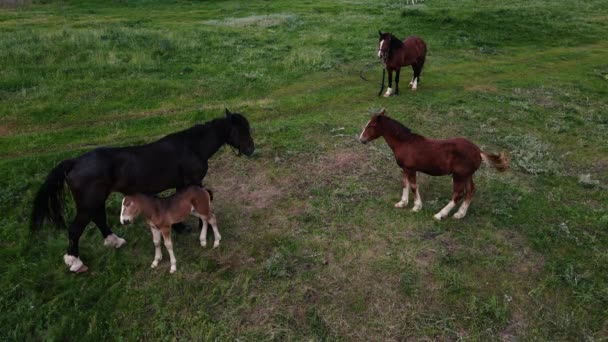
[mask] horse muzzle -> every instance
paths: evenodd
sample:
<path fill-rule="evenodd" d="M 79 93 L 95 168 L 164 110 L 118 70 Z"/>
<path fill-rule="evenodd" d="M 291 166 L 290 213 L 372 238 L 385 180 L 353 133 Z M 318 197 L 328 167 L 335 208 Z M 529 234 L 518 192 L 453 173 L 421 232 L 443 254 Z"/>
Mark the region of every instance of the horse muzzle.
<path fill-rule="evenodd" d="M 129 219 L 125 219 L 121 218 L 121 220 L 120 220 L 122 225 L 128 225 L 132 223 L 133 222 Z"/>

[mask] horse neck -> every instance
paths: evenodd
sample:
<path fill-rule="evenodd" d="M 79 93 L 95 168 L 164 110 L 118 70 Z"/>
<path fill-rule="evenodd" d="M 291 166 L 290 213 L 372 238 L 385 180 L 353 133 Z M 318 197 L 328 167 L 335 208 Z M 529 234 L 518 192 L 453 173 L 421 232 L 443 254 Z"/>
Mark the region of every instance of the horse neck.
<path fill-rule="evenodd" d="M 409 144 L 417 135 L 413 133 L 405 131 L 397 132 L 389 127 L 385 122 L 382 126 L 382 135 L 389 147 L 394 151 L 400 146 L 404 144 Z M 395 128 L 399 130 L 399 127 Z"/>
<path fill-rule="evenodd" d="M 200 134 L 204 139 L 199 139 L 195 145 L 195 148 L 202 159 L 208 159 L 216 153 L 223 145 L 227 143 L 230 132 L 230 124 L 228 120 L 224 118 L 220 118 L 208 123 L 197 128 L 197 136 Z"/>
<path fill-rule="evenodd" d="M 140 194 L 135 196 L 135 198 L 140 208 L 140 214 L 147 220 L 153 218 L 156 213 L 158 205 L 158 199 L 152 196 Z"/>

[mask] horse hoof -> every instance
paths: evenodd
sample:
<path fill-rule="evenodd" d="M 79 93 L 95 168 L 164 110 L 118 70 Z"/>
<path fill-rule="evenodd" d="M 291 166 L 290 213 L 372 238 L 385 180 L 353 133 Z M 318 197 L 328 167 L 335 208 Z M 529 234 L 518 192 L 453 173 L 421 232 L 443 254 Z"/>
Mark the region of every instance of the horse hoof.
<path fill-rule="evenodd" d="M 439 214 L 436 214 L 432 217 L 435 219 L 439 221 L 441 221 L 443 217 Z"/>
<path fill-rule="evenodd" d="M 156 260 L 152 262 L 151 267 L 152 268 L 156 268 L 158 265 L 158 260 L 157 262 Z"/>
<path fill-rule="evenodd" d="M 463 219 L 461 218 L 465 217 L 466 214 L 462 214 L 457 212 L 457 213 L 453 215 L 453 218 L 458 219 Z"/>
<path fill-rule="evenodd" d="M 126 243 L 126 239 L 121 238 L 114 234 L 109 234 L 104 240 L 104 246 L 109 247 L 113 247 L 118 249 Z"/>
<path fill-rule="evenodd" d="M 218 248 L 220 244 L 219 240 L 217 241 L 215 241 L 213 247 L 214 248 Z"/>
<path fill-rule="evenodd" d="M 419 212 L 421 209 L 421 207 L 416 207 L 416 206 L 412 208 L 412 212 Z"/>
<path fill-rule="evenodd" d="M 170 272 L 172 274 L 176 272 L 176 267 L 171 267 Z"/>
<path fill-rule="evenodd" d="M 82 266 L 77 270 L 72 272 L 79 273 L 83 273 L 88 271 L 88 267 L 86 265 L 82 264 Z"/>
<path fill-rule="evenodd" d="M 398 202 L 394 204 L 394 207 L 397 208 L 403 208 L 407 206 L 409 204 L 406 202 Z"/>
<path fill-rule="evenodd" d="M 206 247 L 207 243 L 206 241 L 200 241 L 200 245 L 203 247 Z"/>

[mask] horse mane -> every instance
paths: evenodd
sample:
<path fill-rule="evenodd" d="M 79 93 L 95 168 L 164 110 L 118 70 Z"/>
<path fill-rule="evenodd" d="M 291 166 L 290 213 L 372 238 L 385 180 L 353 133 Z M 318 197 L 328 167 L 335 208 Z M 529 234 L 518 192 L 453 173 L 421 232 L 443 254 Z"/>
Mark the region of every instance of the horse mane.
<path fill-rule="evenodd" d="M 395 137 L 400 140 L 408 140 L 413 138 L 419 136 L 419 135 L 412 132 L 410 128 L 407 127 L 398 121 L 387 116 L 382 116 L 382 120 L 384 129 L 391 135 Z"/>
<path fill-rule="evenodd" d="M 391 33 L 390 32 L 389 53 L 397 49 L 399 49 L 403 46 L 403 42 L 401 40 Z"/>
<path fill-rule="evenodd" d="M 190 138 L 194 139 L 199 138 L 202 131 L 206 131 L 212 128 L 219 126 L 219 125 L 227 123 L 227 119 L 223 117 L 220 117 L 204 123 L 202 124 L 196 124 L 189 128 L 173 133 L 167 135 L 158 141 L 170 140 L 178 138 L 185 138 L 189 140 Z"/>

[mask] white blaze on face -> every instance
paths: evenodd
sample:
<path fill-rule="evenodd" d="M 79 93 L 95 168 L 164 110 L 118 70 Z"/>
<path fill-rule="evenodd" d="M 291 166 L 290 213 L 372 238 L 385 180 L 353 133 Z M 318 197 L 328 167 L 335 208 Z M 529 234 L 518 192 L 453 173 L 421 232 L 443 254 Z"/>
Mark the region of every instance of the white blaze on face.
<path fill-rule="evenodd" d="M 125 199 L 127 198 L 123 198 L 122 203 L 120 218 L 121 225 L 122 224 L 124 224 L 129 221 L 132 220 L 132 216 L 128 211 L 128 209 L 126 205 L 125 204 Z"/>
<path fill-rule="evenodd" d="M 384 42 L 384 40 L 380 41 L 378 52 L 378 58 L 381 58 L 383 44 Z"/>
<path fill-rule="evenodd" d="M 368 126 L 371 121 L 370 119 L 366 125 L 360 135 L 359 140 L 360 142 L 364 142 L 365 140 L 364 141 L 364 136 L 365 130 L 366 130 Z"/>

